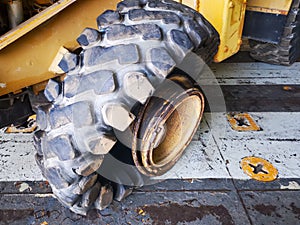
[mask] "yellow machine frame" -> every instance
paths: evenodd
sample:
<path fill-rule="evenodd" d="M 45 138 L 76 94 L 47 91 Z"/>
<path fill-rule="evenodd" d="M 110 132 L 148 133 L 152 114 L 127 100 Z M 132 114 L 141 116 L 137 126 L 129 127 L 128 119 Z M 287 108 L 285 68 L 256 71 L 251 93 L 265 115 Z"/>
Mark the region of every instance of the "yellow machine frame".
<path fill-rule="evenodd" d="M 0 51 L 0 96 L 17 91 L 21 89 L 47 80 L 56 76 L 56 75 L 48 71 L 48 69 L 61 46 L 63 46 L 72 51 L 79 46 L 76 39 L 85 27 L 92 27 L 96 28 L 96 19 L 101 13 L 107 9 L 114 9 L 118 0 L 109 1 L 99 0 L 78 0 L 46 22 L 40 25 L 40 20 L 44 20 L 44 16 L 36 17 L 33 22 L 37 27 L 21 37 L 17 38 L 11 45 L 6 42 L 0 42 L 1 45 L 8 45 Z M 25 29 L 28 25 L 26 22 L 18 26 L 14 32 L 23 32 L 23 26 Z M 70 2 L 70 0 L 61 0 L 59 4 Z M 58 12 L 52 11 L 53 15 Z M 15 37 L 15 33 L 10 33 Z M 38 85 L 42 88 L 43 85 Z M 34 26 L 32 23 L 30 26 Z"/>
<path fill-rule="evenodd" d="M 262 12 L 267 13 L 278 14 L 287 15 L 289 11 L 290 7 L 292 3 L 292 0 L 252 0 L 248 0 L 247 6 L 247 10 L 250 11 Z"/>
<path fill-rule="evenodd" d="M 214 62 L 220 62 L 226 59 L 234 54 L 239 51 L 240 47 L 242 43 L 242 34 L 245 16 L 246 9 L 249 11 L 254 11 L 266 13 L 278 14 L 287 15 L 293 0 L 178 0 L 176 1 L 187 5 L 203 14 L 206 19 L 214 26 L 220 35 L 220 43 L 219 50 L 215 57 Z"/>

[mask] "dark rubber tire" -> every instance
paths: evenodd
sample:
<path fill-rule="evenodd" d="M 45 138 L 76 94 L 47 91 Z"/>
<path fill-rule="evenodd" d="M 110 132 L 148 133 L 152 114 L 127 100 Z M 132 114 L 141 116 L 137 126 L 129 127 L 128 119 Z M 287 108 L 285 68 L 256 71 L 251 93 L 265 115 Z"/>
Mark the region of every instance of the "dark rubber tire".
<path fill-rule="evenodd" d="M 291 8 L 287 16 L 287 20 L 281 40 L 278 44 L 265 43 L 260 41 L 248 40 L 251 48 L 250 54 L 254 59 L 272 64 L 283 65 L 290 65 L 300 58 L 300 7 L 299 9 L 300 4 L 300 0 L 294 0 Z"/>
<path fill-rule="evenodd" d="M 100 15 L 97 20 L 99 30 L 87 28 L 77 39 L 83 48 L 79 54 L 67 53 L 59 64 L 60 68 L 67 74 L 63 81 L 50 80 L 44 93 L 50 103 L 39 107 L 37 111 L 37 120 L 40 130 L 35 133 L 36 158 L 45 178 L 49 181 L 54 193 L 58 200 L 75 212 L 84 215 L 91 208 L 104 209 L 112 199 L 112 187 L 116 188 L 108 182 L 103 183 L 98 170 L 103 160 L 117 140 L 114 130 L 127 130 L 135 116 L 130 110 L 138 101 L 142 105 L 155 89 L 182 60 L 190 52 L 195 52 L 202 57 L 205 62 L 210 62 L 217 51 L 219 43 L 219 36 L 215 29 L 197 12 L 187 7 L 172 1 L 138 1 L 124 1 L 119 3 L 116 11 L 109 10 Z M 138 90 L 138 84 L 134 82 L 135 77 L 146 84 L 148 92 L 136 92 L 131 90 Z M 115 117 L 126 118 L 116 122 L 111 119 Z"/>

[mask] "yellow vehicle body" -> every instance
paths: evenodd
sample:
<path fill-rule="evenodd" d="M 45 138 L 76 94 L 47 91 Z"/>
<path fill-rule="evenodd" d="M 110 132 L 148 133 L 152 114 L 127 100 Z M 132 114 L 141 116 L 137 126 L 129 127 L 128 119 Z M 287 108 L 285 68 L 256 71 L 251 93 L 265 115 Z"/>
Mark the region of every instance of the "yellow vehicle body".
<path fill-rule="evenodd" d="M 180 2 L 189 6 L 197 10 L 213 25 L 220 35 L 220 43 L 219 50 L 214 59 L 215 62 L 220 62 L 236 53 L 240 48 L 241 43 L 242 45 L 242 39 L 241 41 L 245 13 L 247 0 L 218 0 L 214 1 L 208 0 L 202 0 L 198 1 L 192 0 L 181 0 Z"/>
<path fill-rule="evenodd" d="M 75 40 L 85 27 L 96 27 L 96 18 L 104 11 L 108 9 L 114 9 L 119 0 L 108 1 L 100 0 L 61 0 L 29 20 L 21 24 L 13 30 L 0 37 L 0 96 L 10 93 L 15 93 L 27 87 L 32 87 L 37 91 L 42 90 L 45 85 L 43 82 L 58 75 L 49 71 L 49 67 L 61 46 L 71 50 L 77 49 L 78 45 Z M 249 10 L 273 13 L 278 13 L 286 15 L 289 10 L 292 0 L 186 0 L 178 1 L 195 9 L 204 15 L 216 29 L 220 36 L 220 44 L 218 52 L 215 57 L 215 62 L 221 62 L 239 51 L 242 41 L 242 33 L 246 8 Z"/>
<path fill-rule="evenodd" d="M 292 0 L 232 0 L 178 0 L 178 2 L 185 4 L 198 11 L 214 26 L 220 35 L 220 43 L 219 50 L 214 59 L 215 62 L 220 62 L 226 59 L 239 51 L 240 47 L 242 43 L 242 34 L 245 16 L 246 9 L 252 11 L 287 15 L 291 5 Z"/>
<path fill-rule="evenodd" d="M 217 6 L 208 0 L 204 0 L 199 6 L 199 10 L 212 24 L 216 29 L 220 35 L 220 41 L 219 50 L 214 59 L 216 62 L 220 62 L 238 52 L 242 43 L 242 35 L 246 5 L 246 0 L 217 0 Z M 210 13 L 214 11 L 214 14 Z"/>

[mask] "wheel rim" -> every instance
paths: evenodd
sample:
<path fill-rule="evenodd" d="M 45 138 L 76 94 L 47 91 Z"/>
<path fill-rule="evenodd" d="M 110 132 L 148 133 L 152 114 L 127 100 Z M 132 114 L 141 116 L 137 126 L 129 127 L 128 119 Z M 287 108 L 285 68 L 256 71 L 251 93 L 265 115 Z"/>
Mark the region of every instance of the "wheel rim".
<path fill-rule="evenodd" d="M 139 120 L 135 121 L 134 128 L 135 136 L 132 147 L 132 153 L 135 164 L 142 173 L 148 176 L 159 176 L 170 170 L 179 159 L 188 145 L 191 141 L 199 125 L 202 118 L 204 107 L 204 97 L 198 88 L 196 88 L 190 78 L 184 75 L 174 75 L 169 79 L 180 85 L 181 89 L 172 94 L 172 90 L 168 90 L 164 87 L 159 89 L 155 96 L 165 95 L 163 99 L 154 97 L 150 98 L 140 112 Z"/>
<path fill-rule="evenodd" d="M 154 165 L 161 166 L 167 165 L 171 161 L 181 154 L 190 138 L 193 134 L 193 130 L 198 126 L 198 119 L 201 113 L 201 100 L 197 95 L 192 95 L 183 100 L 183 102 L 179 103 L 176 107 L 170 114 L 166 121 L 164 121 L 165 132 L 164 133 L 163 138 L 158 146 L 153 148 L 152 152 L 150 154 L 150 159 Z M 188 110 L 192 108 L 194 110 Z"/>

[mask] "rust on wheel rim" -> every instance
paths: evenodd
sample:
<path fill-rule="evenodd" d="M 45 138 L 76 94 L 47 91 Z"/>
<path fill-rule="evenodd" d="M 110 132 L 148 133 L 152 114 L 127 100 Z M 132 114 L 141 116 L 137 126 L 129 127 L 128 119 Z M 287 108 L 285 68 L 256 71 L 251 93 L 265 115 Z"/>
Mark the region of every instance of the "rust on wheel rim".
<path fill-rule="evenodd" d="M 202 118 L 204 107 L 204 98 L 200 90 L 196 87 L 191 79 L 184 75 L 175 74 L 170 77 L 167 82 L 160 87 L 141 109 L 137 119 L 134 124 L 134 138 L 132 146 L 132 154 L 135 164 L 140 172 L 148 176 L 159 176 L 170 170 L 179 159 L 190 142 L 198 127 Z"/>

